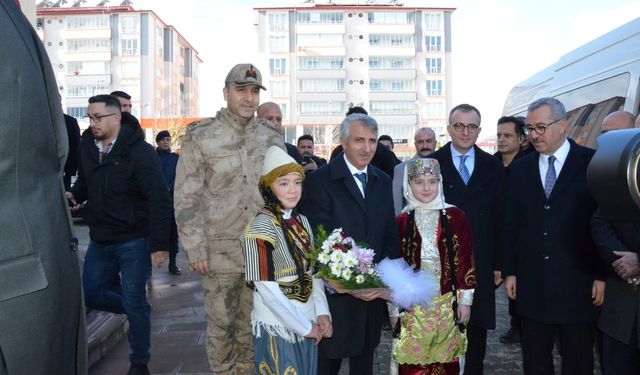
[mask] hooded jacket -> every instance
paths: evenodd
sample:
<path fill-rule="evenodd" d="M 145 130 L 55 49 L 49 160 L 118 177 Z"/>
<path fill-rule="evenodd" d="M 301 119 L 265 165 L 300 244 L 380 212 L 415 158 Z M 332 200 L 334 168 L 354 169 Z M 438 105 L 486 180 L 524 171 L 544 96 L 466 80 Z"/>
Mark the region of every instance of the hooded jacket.
<path fill-rule="evenodd" d="M 112 149 L 100 162 L 98 149 L 92 132 L 88 129 L 83 133 L 81 143 L 79 177 L 71 190 L 78 203 L 87 200 L 84 217 L 90 228 L 90 239 L 101 244 L 116 244 L 143 237 L 150 237 L 150 251 L 168 251 L 169 245 L 171 202 L 168 187 L 164 179 L 157 154 L 152 146 L 144 141 L 144 134 L 140 126 L 123 123 Z"/>

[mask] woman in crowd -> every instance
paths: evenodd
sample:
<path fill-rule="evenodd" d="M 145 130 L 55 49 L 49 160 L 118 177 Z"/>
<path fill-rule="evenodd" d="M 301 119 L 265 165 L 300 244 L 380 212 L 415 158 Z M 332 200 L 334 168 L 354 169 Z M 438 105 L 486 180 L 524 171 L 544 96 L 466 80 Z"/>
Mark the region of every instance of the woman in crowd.
<path fill-rule="evenodd" d="M 266 205 L 249 224 L 243 235 L 243 242 L 246 280 L 254 289 L 251 320 L 254 340 L 254 360 L 257 373 L 317 374 L 317 345 L 323 337 L 331 337 L 332 331 L 329 311 L 322 281 L 312 277 L 312 268 L 305 255 L 313 248 L 313 235 L 307 218 L 297 212 L 295 208 L 302 195 L 302 182 L 305 175 L 301 166 L 281 149 L 272 145 L 266 153 L 259 186 Z"/>
<path fill-rule="evenodd" d="M 439 285 L 440 294 L 433 298 L 428 308 L 417 306 L 402 314 L 398 336 L 393 345 L 393 358 L 399 364 L 399 375 L 460 374 L 460 360 L 465 354 L 467 343 L 463 325 L 468 321 L 476 282 L 473 262 L 471 229 L 463 211 L 446 203 L 443 194 L 440 167 L 436 159 L 417 159 L 406 163 L 403 184 L 407 205 L 396 219 L 400 233 L 402 255 L 409 264 L 428 272 Z M 392 321 L 398 316 L 392 313 Z"/>

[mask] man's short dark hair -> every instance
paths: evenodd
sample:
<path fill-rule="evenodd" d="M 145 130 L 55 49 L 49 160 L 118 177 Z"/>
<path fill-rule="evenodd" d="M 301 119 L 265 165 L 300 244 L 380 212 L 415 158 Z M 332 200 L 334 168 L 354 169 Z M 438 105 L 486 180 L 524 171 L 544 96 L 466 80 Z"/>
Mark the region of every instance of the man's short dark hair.
<path fill-rule="evenodd" d="M 127 100 L 131 100 L 131 96 L 125 92 L 123 91 L 114 91 L 109 94 L 116 97 L 119 97 Z"/>
<path fill-rule="evenodd" d="M 89 98 L 88 102 L 90 103 L 88 104 L 97 103 L 104 103 L 106 107 L 112 107 L 118 111 L 119 112 L 121 112 L 121 105 L 118 99 L 114 96 L 113 95 L 101 94 L 102 95 L 97 95 Z"/>
<path fill-rule="evenodd" d="M 522 119 L 521 117 L 509 116 L 503 116 L 498 120 L 497 125 L 498 126 L 505 123 L 509 123 L 510 122 L 515 124 L 515 131 L 518 136 L 525 136 L 525 123 Z"/>
<path fill-rule="evenodd" d="M 393 139 L 388 135 L 384 134 L 385 135 L 381 135 L 378 139 L 378 144 L 381 141 L 389 141 L 391 144 L 392 149 L 394 145 Z"/>
<path fill-rule="evenodd" d="M 452 115 L 457 111 L 464 112 L 462 113 L 474 112 L 477 114 L 480 123 L 481 122 L 481 115 L 479 110 L 475 107 L 469 104 L 460 104 L 456 106 L 450 111 L 448 121 L 449 125 L 452 125 Z M 475 125 L 481 126 L 480 125 L 480 124 L 481 123 Z"/>
<path fill-rule="evenodd" d="M 346 116 L 357 113 L 361 114 L 368 115 L 368 113 L 363 107 L 359 106 L 352 106 L 354 107 L 350 107 L 346 114 Z"/>
<path fill-rule="evenodd" d="M 298 138 L 297 143 L 299 145 L 301 141 L 305 140 L 309 140 L 310 141 L 314 144 L 315 144 L 313 136 L 309 134 L 304 134 Z"/>

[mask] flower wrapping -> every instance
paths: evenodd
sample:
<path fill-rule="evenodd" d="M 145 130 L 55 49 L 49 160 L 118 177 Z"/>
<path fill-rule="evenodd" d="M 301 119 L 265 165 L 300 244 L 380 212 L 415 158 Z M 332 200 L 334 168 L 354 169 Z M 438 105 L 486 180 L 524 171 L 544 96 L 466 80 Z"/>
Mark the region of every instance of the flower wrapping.
<path fill-rule="evenodd" d="M 438 295 L 439 289 L 439 284 L 424 270 L 415 271 L 414 266 L 409 266 L 407 262 L 402 258 L 394 259 L 384 258 L 377 266 L 377 273 L 380 277 L 383 283 L 391 289 L 391 299 L 394 304 L 404 309 L 409 309 L 416 305 L 428 308 L 434 296 Z"/>
<path fill-rule="evenodd" d="M 350 237 L 339 228 L 335 229 L 328 235 L 321 225 L 316 232 L 316 248 L 309 255 L 309 259 L 313 262 L 319 277 L 323 278 L 330 287 L 339 293 L 348 293 L 352 291 L 385 287 L 376 270 L 373 260 L 375 255 L 374 249 L 367 248 L 365 244 L 357 244 L 354 239 Z"/>

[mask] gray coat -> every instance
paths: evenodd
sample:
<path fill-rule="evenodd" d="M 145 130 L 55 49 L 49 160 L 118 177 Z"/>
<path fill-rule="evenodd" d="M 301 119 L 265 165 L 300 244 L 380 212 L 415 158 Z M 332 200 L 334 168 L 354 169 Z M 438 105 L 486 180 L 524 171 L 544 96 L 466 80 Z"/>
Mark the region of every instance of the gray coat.
<path fill-rule="evenodd" d="M 57 86 L 47 55 L 41 42 L 16 5 L 14 0 L 0 0 L 0 106 L 0 349 L 0 374 L 86 374 L 86 343 L 84 331 L 84 313 L 79 269 L 62 182 L 62 174 L 68 150 L 68 143 Z"/>

